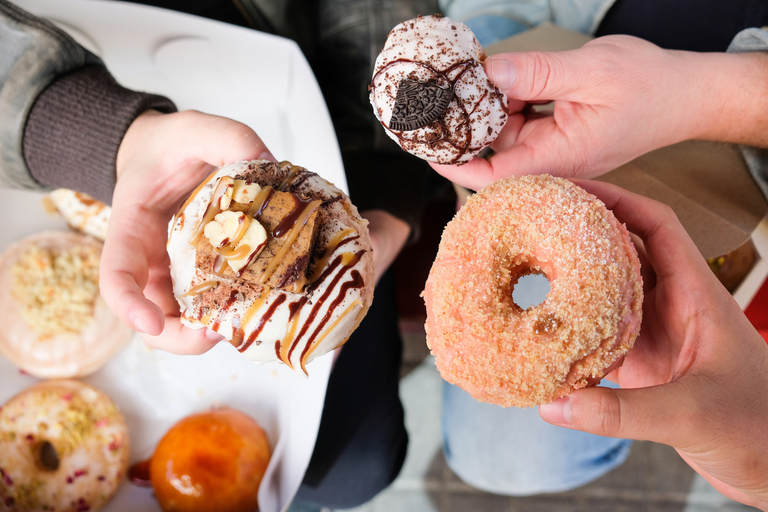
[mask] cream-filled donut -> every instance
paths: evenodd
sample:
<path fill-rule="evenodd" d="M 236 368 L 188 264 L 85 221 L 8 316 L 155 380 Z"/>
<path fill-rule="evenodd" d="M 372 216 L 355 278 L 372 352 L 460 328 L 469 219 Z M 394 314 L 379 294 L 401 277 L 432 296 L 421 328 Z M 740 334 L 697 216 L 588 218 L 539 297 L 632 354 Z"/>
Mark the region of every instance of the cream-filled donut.
<path fill-rule="evenodd" d="M 387 134 L 405 150 L 423 159 L 442 164 L 466 163 L 496 139 L 508 118 L 507 98 L 488 79 L 483 66 L 485 53 L 471 30 L 463 24 L 441 16 L 425 16 L 403 22 L 392 29 L 383 49 L 376 60 L 369 95 L 374 113 L 385 129 Z"/>
<path fill-rule="evenodd" d="M 98 281 L 102 242 L 90 236 L 68 231 L 44 231 L 29 236 L 9 246 L 0 256 L 0 319 L 4 328 L 0 331 L 0 353 L 27 372 L 41 378 L 61 378 L 85 376 L 98 370 L 128 343 L 134 334 L 132 330 L 122 324 L 101 298 Z"/>
<path fill-rule="evenodd" d="M 129 435 L 123 416 L 109 397 L 98 389 L 75 380 L 53 380 L 39 383 L 23 391 L 4 404 L 0 410 L 0 510 L 21 511 L 94 512 L 108 502 L 124 480 L 129 462 Z"/>
<path fill-rule="evenodd" d="M 174 292 L 180 307 L 182 322 L 193 328 L 207 327 L 223 335 L 245 356 L 257 362 L 280 361 L 298 372 L 306 372 L 306 364 L 343 344 L 358 325 L 370 306 L 374 285 L 373 260 L 367 223 L 342 191 L 315 173 L 289 163 L 260 160 L 226 165 L 212 175 L 192 194 L 171 223 L 168 245 Z"/>
<path fill-rule="evenodd" d="M 608 369 L 630 350 L 640 330 L 643 297 L 639 258 L 626 229 L 599 199 L 567 180 L 544 175 L 502 179 L 471 196 L 446 228 L 424 290 L 427 313 L 427 342 L 436 359 L 436 365 L 444 379 L 464 389 L 477 400 L 504 406 L 528 407 L 549 402 L 578 389 L 598 383 Z M 520 277 L 541 273 L 550 281 L 550 290 L 542 303 L 524 309 L 514 302 L 513 290 Z"/>

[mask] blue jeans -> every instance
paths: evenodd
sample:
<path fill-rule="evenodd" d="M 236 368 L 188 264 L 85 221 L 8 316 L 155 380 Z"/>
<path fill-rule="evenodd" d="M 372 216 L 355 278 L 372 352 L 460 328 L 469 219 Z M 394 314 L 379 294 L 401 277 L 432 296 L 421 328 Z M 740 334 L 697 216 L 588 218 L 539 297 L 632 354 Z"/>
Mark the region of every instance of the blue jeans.
<path fill-rule="evenodd" d="M 581 486 L 603 475 L 624 462 L 629 454 L 632 441 L 598 436 L 551 425 L 541 419 L 536 408 L 522 409 L 501 407 L 476 401 L 459 387 L 445 383 L 443 399 L 443 433 L 445 457 L 450 468 L 465 482 L 484 491 L 502 495 L 523 496 L 535 494 L 561 492 Z"/>

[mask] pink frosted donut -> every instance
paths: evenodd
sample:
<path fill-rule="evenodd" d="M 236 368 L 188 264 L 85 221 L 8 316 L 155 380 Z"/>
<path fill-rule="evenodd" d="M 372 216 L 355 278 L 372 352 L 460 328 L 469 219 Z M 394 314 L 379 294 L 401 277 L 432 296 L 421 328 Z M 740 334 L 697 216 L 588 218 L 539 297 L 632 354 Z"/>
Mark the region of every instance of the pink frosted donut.
<path fill-rule="evenodd" d="M 605 370 L 629 351 L 639 331 L 642 314 L 642 282 L 638 257 L 628 232 L 600 200 L 565 179 L 544 175 L 503 179 L 472 195 L 445 229 L 424 292 L 427 311 L 427 341 L 443 379 L 462 388 L 478 400 L 504 406 L 528 407 L 549 402 L 573 391 L 597 383 L 605 375 Z M 520 277 L 540 273 L 550 281 L 550 291 L 543 303 L 523 309 L 514 302 L 512 292 Z"/>

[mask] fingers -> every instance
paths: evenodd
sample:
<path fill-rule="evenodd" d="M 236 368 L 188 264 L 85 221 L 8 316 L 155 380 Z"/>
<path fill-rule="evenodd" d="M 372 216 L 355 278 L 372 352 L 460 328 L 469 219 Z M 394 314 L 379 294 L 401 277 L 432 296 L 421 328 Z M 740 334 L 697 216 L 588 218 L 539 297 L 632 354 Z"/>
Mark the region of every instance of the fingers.
<path fill-rule="evenodd" d="M 526 101 L 545 101 L 557 99 L 573 99 L 572 94 L 583 87 L 582 72 L 579 65 L 578 53 L 572 52 L 523 52 L 500 54 L 489 57 L 485 62 L 485 70 L 492 82 L 510 98 Z"/>
<path fill-rule="evenodd" d="M 165 316 L 164 328 L 160 334 L 155 336 L 143 334 L 142 339 L 152 348 L 180 355 L 197 355 L 202 354 L 213 348 L 215 345 L 224 339 L 221 335 L 207 328 L 195 329 L 190 328 L 182 324 L 178 316 Z"/>
<path fill-rule="evenodd" d="M 686 397 L 678 382 L 664 385 L 637 389 L 618 390 L 600 387 L 589 388 L 576 391 L 551 403 L 539 407 L 540 416 L 549 423 L 602 436 L 652 441 L 677 446 L 685 434 L 679 427 L 682 422 L 677 419 L 693 412 L 684 410 L 685 404 L 690 403 L 690 397 Z"/>
<path fill-rule="evenodd" d="M 234 162 L 244 160 L 261 159 L 276 160 L 260 137 L 251 128 L 244 124 L 228 118 L 206 114 L 195 111 L 180 112 L 176 121 L 180 126 L 185 126 L 190 132 L 186 138 L 189 152 L 201 160 L 215 166 L 221 166 Z"/>

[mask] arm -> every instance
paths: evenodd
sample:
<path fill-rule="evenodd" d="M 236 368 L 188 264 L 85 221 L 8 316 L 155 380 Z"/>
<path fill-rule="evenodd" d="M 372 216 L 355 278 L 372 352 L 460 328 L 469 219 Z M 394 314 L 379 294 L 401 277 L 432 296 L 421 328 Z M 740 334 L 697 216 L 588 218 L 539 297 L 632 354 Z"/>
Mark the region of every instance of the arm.
<path fill-rule="evenodd" d="M 664 50 L 643 40 L 627 36 L 608 36 L 593 40 L 580 49 L 566 52 L 532 52 L 505 54 L 491 57 L 485 62 L 490 78 L 513 99 L 514 112 L 493 148 L 497 153 L 488 160 L 476 159 L 465 166 L 434 166 L 437 171 L 460 184 L 476 189 L 502 176 L 543 173 L 577 177 L 595 176 L 619 166 L 651 150 L 688 139 L 704 139 L 768 147 L 768 54 L 757 52 L 733 54 L 688 52 Z M 549 113 L 534 112 L 527 104 L 554 100 L 554 110 Z"/>
<path fill-rule="evenodd" d="M 642 331 L 622 366 L 610 375 L 623 389 L 591 388 L 582 390 L 539 408 L 542 418 L 551 423 L 604 436 L 648 440 L 673 446 L 689 464 L 723 494 L 746 504 L 768 510 L 768 428 L 768 394 L 768 345 L 751 325 L 727 291 L 720 285 L 671 210 L 666 206 L 607 184 L 596 182 L 578 182 L 582 186 L 602 199 L 642 242 L 637 248 L 643 264 L 645 293 Z"/>

